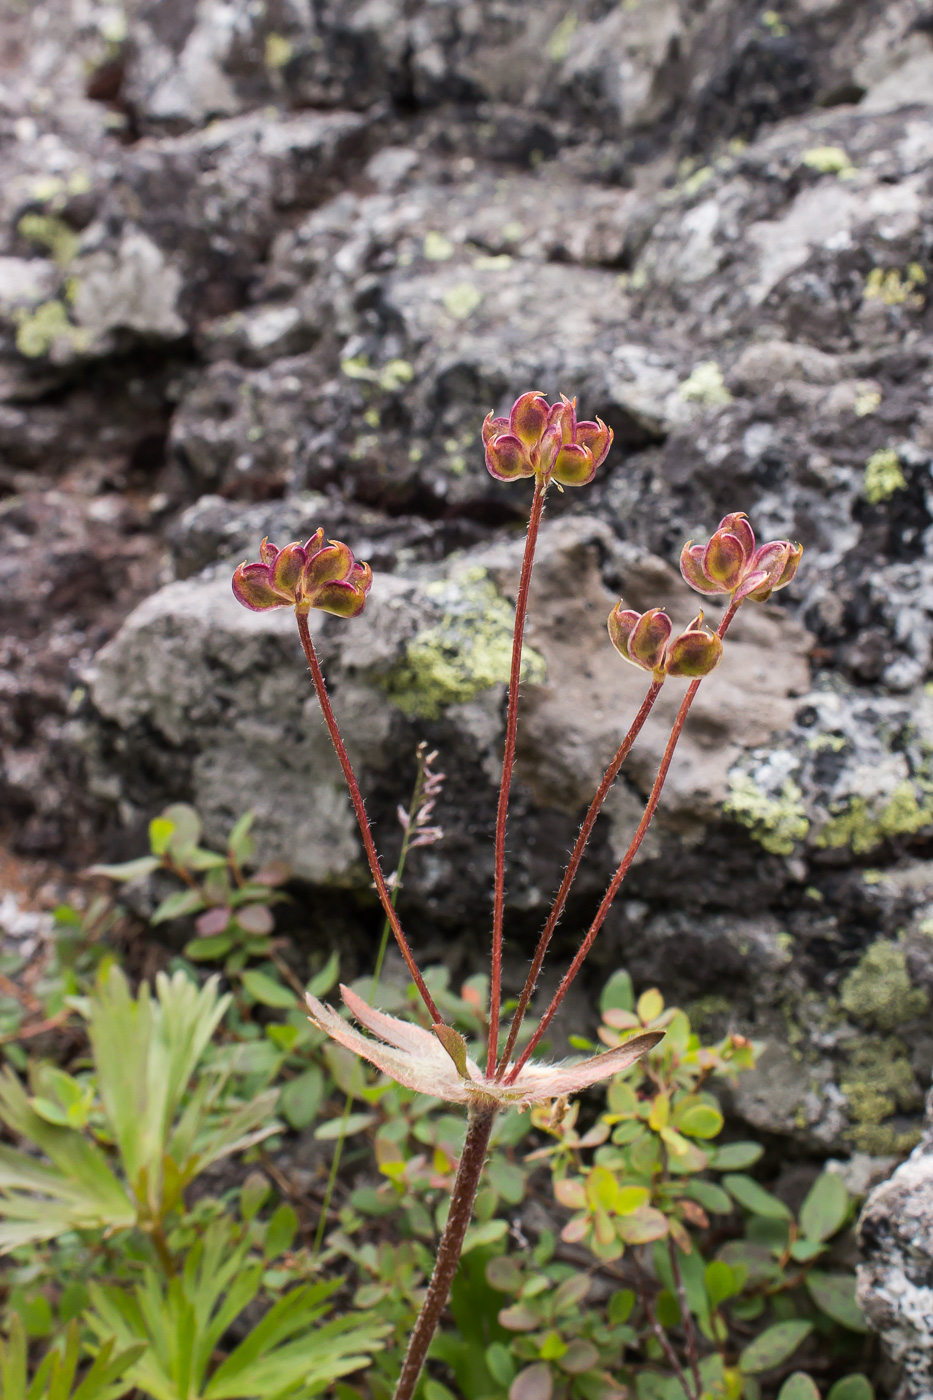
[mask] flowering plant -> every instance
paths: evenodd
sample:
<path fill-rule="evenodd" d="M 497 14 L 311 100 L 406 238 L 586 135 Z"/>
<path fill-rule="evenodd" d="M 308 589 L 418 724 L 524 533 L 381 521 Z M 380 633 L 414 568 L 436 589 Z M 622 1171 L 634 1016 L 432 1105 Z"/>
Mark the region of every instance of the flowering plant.
<path fill-rule="evenodd" d="M 763 601 L 792 580 L 803 550 L 785 540 L 758 546 L 744 513 L 727 515 L 705 547 L 687 543 L 680 563 L 686 581 L 701 593 L 729 595 L 729 604 L 715 633 L 702 625 L 702 613 L 676 638 L 670 618 L 658 608 L 641 615 L 617 605 L 609 616 L 609 636 L 622 657 L 652 674 L 641 706 L 604 775 L 583 822 L 556 897 L 541 934 L 502 1047 L 500 1021 L 507 815 L 516 747 L 522 646 L 537 539 L 548 488 L 583 485 L 590 481 L 610 449 L 613 431 L 600 420 L 578 422 L 575 399 L 552 404 L 534 390 L 516 399 L 507 418 L 488 416 L 482 428 L 487 469 L 499 480 L 535 479 L 516 605 L 502 772 L 497 812 L 488 1037 L 484 1067 L 468 1057 L 465 1039 L 445 1023 L 412 953 L 379 859 L 359 787 L 338 727 L 307 622 L 311 608 L 351 618 L 362 613 L 372 581 L 371 571 L 340 541 L 325 541 L 321 529 L 304 545 L 294 542 L 280 550 L 263 540 L 260 563 L 240 565 L 232 582 L 237 599 L 253 610 L 292 605 L 321 709 L 350 793 L 372 875 L 391 931 L 426 1009 L 431 1030 L 386 1015 L 342 987 L 346 1008 L 371 1035 L 365 1036 L 313 996 L 307 998 L 311 1019 L 320 1030 L 407 1087 L 467 1106 L 469 1123 L 434 1271 L 395 1389 L 395 1400 L 411 1400 L 455 1274 L 496 1116 L 505 1105 L 526 1107 L 571 1094 L 627 1069 L 664 1037 L 661 1029 L 626 1033 L 612 1049 L 578 1063 L 546 1066 L 531 1060 L 599 932 L 656 811 L 677 743 L 702 679 L 720 663 L 726 631 L 744 600 Z M 520 1055 L 512 1057 L 549 945 L 600 810 L 667 677 L 690 678 L 641 820 L 572 962 Z"/>

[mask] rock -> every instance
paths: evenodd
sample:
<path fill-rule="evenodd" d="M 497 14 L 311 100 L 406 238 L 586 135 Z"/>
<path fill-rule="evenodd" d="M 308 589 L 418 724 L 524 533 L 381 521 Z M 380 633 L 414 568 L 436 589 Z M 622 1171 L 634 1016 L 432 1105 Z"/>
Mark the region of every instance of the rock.
<path fill-rule="evenodd" d="M 886 1182 L 876 1187 L 867 1200 L 859 1222 L 859 1237 L 864 1261 L 858 1267 L 857 1299 L 896 1367 L 900 1379 L 894 1393 L 898 1400 L 925 1400 L 933 1391 L 933 1172 L 933 1133 L 929 1127 L 933 1113 L 933 1096 L 928 1105 L 928 1130 L 922 1142 Z"/>

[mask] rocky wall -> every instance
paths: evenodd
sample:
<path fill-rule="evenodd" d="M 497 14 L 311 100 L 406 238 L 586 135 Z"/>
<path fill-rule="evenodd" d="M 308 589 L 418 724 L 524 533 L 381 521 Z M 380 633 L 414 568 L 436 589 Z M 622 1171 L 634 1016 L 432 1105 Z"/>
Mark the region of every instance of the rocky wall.
<path fill-rule="evenodd" d="M 252 806 L 263 851 L 292 861 L 311 947 L 345 937 L 362 959 L 376 915 L 351 814 L 307 688 L 289 617 L 245 614 L 229 595 L 229 571 L 268 534 L 280 543 L 323 526 L 373 563 L 377 582 L 360 621 L 315 623 L 334 698 L 389 862 L 399 839 L 394 817 L 421 737 L 442 752 L 444 841 L 412 863 L 404 910 L 418 948 L 474 971 L 485 937 L 512 605 L 528 491 L 495 483 L 483 468 L 479 424 L 529 386 L 574 395 L 615 429 L 615 447 L 592 487 L 550 497 L 533 592 L 508 878 L 508 977 L 518 978 L 583 808 L 640 695 L 640 678 L 609 650 L 603 626 L 612 602 L 666 606 L 684 624 L 697 603 L 675 573 L 682 541 L 706 536 L 727 510 L 746 509 L 760 536 L 800 539 L 806 554 L 794 588 L 739 616 L 721 670 L 703 686 L 653 833 L 596 950 L 594 980 L 621 962 L 685 1003 L 706 1031 L 737 1024 L 767 1046 L 732 1108 L 791 1152 L 858 1156 L 869 1176 L 916 1144 L 933 1060 L 933 700 L 928 693 L 933 639 L 933 16 L 922 0 L 789 0 L 768 10 L 737 0 L 580 0 L 529 7 L 507 0 L 50 1 L 9 9 L 0 46 L 0 800 L 16 847 L 73 863 L 136 851 L 146 819 L 167 800 L 195 800 L 214 837 Z M 639 815 L 681 687 L 670 682 L 596 830 L 590 860 L 557 938 L 558 958 L 571 949 Z"/>

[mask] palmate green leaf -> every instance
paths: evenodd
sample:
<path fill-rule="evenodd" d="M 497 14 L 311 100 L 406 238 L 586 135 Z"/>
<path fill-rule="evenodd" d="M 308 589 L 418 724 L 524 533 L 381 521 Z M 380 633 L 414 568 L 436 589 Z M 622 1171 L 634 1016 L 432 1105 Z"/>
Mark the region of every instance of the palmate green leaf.
<path fill-rule="evenodd" d="M 0 1339 L 0 1395 L 5 1400 L 116 1400 L 133 1386 L 126 1373 L 145 1348 L 138 1344 L 114 1355 L 115 1339 L 109 1338 L 76 1386 L 75 1381 L 82 1350 L 78 1323 L 73 1321 L 66 1332 L 63 1345 L 49 1349 L 30 1380 L 27 1375 L 27 1341 L 21 1318 L 14 1313 L 11 1321 L 9 1340 Z"/>
<path fill-rule="evenodd" d="M 128 1180 L 135 1185 L 145 1180 L 151 1206 L 157 1213 L 168 1135 L 188 1083 L 230 999 L 218 997 L 216 977 L 199 989 L 182 971 L 170 978 L 160 973 L 156 981 L 157 999 L 154 1003 L 147 985 L 141 987 L 138 1000 L 133 999 L 124 975 L 114 966 L 100 980 L 90 1004 L 89 1029 L 103 1106 L 115 1136 Z"/>
<path fill-rule="evenodd" d="M 182 1273 L 168 1282 L 153 1269 L 145 1269 L 142 1280 L 131 1292 L 116 1285 L 90 1284 L 91 1308 L 85 1319 L 97 1337 L 115 1336 L 119 1345 L 142 1340 L 148 1347 L 134 1362 L 130 1375 L 135 1386 L 156 1400 L 272 1400 L 279 1395 L 310 1396 L 330 1387 L 334 1379 L 368 1364 L 372 1351 L 381 1345 L 389 1327 L 351 1317 L 322 1323 L 340 1279 L 297 1288 L 280 1298 L 229 1356 L 216 1366 L 217 1350 L 239 1315 L 255 1301 L 266 1265 L 250 1256 L 250 1236 L 239 1237 L 228 1219 L 215 1220 L 188 1253 Z"/>
<path fill-rule="evenodd" d="M 0 1147 L 0 1250 L 5 1253 L 18 1245 L 50 1239 L 68 1230 L 126 1228 L 135 1222 L 137 1212 L 124 1187 L 110 1169 L 103 1152 L 76 1130 L 48 1123 L 32 1109 L 22 1084 L 8 1069 L 0 1077 L 0 1119 L 17 1134 L 47 1154 L 48 1163 L 4 1145 Z"/>

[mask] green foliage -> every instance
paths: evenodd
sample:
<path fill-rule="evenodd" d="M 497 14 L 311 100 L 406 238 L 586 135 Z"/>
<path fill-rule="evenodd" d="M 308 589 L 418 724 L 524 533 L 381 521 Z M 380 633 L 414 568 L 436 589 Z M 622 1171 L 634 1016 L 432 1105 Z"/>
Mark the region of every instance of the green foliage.
<path fill-rule="evenodd" d="M 33 1065 L 28 1089 L 10 1069 L 0 1079 L 0 1120 L 35 1150 L 30 1154 L 0 1146 L 0 1252 L 74 1231 L 112 1231 L 140 1227 L 158 1240 L 169 1212 L 179 1207 L 186 1186 L 211 1164 L 262 1139 L 276 1128 L 271 1119 L 277 1093 L 273 1090 L 242 1103 L 225 1095 L 231 1064 L 203 1068 L 192 1091 L 188 1090 L 230 999 L 219 996 L 216 977 L 200 989 L 182 972 L 157 977 L 155 1000 L 145 984 L 135 1000 L 121 971 L 113 964 L 101 976 L 85 1007 L 94 1070 L 77 1078 L 40 1062 Z"/>
<path fill-rule="evenodd" d="M 62 1345 L 50 1347 L 32 1376 L 28 1375 L 27 1364 L 28 1360 L 26 1331 L 19 1316 L 14 1314 L 7 1341 L 0 1337 L 0 1394 L 6 1400 L 116 1400 L 132 1388 L 133 1382 L 128 1373 L 144 1349 L 144 1343 L 130 1344 L 124 1351 L 115 1351 L 115 1338 L 106 1339 L 90 1365 L 82 1367 L 82 1375 L 78 1375 L 82 1349 L 77 1322 L 72 1322 L 64 1336 Z"/>
<path fill-rule="evenodd" d="M 150 854 L 123 866 L 98 868 L 118 881 L 151 877 L 162 896 L 152 922 L 196 917 L 196 933 L 174 973 L 132 993 L 109 944 L 121 916 L 107 901 L 57 911 L 53 953 L 33 1009 L 0 1006 L 14 1035 L 30 1016 L 67 1018 L 86 1031 L 86 1046 L 60 1063 L 24 1056 L 31 1040 L 8 1040 L 12 1066 L 0 1080 L 0 1117 L 20 1146 L 0 1145 L 0 1244 L 13 1258 L 5 1297 L 4 1391 L 18 1400 L 113 1400 L 131 1387 L 154 1400 L 288 1400 L 326 1392 L 339 1400 L 390 1400 L 443 1226 L 464 1133 L 463 1119 L 443 1105 L 399 1087 L 322 1037 L 303 1014 L 297 954 L 270 934 L 283 867 L 244 873 L 255 857 L 247 817 L 234 826 L 224 855 L 202 848 L 198 816 L 179 803 L 150 824 Z M 737 1034 L 706 1044 L 654 988 L 637 997 L 628 972 L 617 970 L 602 990 L 599 1040 L 612 1047 L 648 1026 L 666 1033 L 649 1058 L 586 1099 L 500 1116 L 450 1302 L 449 1323 L 435 1338 L 418 1400 L 700 1400 L 738 1400 L 760 1400 L 761 1387 L 780 1400 L 820 1400 L 806 1358 L 819 1355 L 825 1400 L 872 1400 L 871 1384 L 855 1367 L 865 1329 L 842 1248 L 855 1208 L 839 1176 L 820 1173 L 797 1213 L 758 1176 L 762 1144 L 729 1139 L 717 1087 L 754 1066 L 755 1047 Z M 255 1157 L 264 1138 L 291 1130 L 313 1134 L 327 1155 L 348 1138 L 332 1210 L 319 1222 L 303 1188 L 279 1201 Z M 446 969 L 425 973 L 444 1021 L 477 1047 L 485 1038 L 485 978 L 471 978 L 457 993 Z M 420 1008 L 411 990 L 389 983 L 378 990 L 380 1007 L 416 1019 Z M 235 1159 L 236 1188 L 215 1199 L 204 1171 L 223 1157 Z M 310 978 L 309 989 L 324 998 L 339 978 L 335 954 Z M 50 1338 L 45 1357 L 29 1369 L 25 1338 Z M 223 972 L 205 979 L 190 960 L 217 963 Z M 185 1189 L 200 1175 L 199 1200 L 190 1204 Z M 537 1200 L 534 1229 L 521 1206 Z M 324 1248 L 308 1248 L 318 1226 Z"/>
<path fill-rule="evenodd" d="M 167 1280 L 156 1268 L 145 1268 L 140 1282 L 130 1291 L 117 1286 L 92 1285 L 88 1325 L 98 1338 L 116 1337 L 122 1346 L 144 1345 L 128 1374 L 133 1383 L 156 1400 L 280 1400 L 320 1394 L 339 1377 L 366 1366 L 388 1329 L 381 1322 L 344 1317 L 322 1322 L 340 1280 L 296 1287 L 283 1294 L 236 1346 L 218 1361 L 218 1348 L 239 1317 L 254 1301 L 262 1288 L 264 1264 L 261 1258 L 251 1257 L 253 1240 L 249 1231 L 237 1231 L 227 1220 L 214 1220 L 186 1254 L 183 1270 Z"/>
<path fill-rule="evenodd" d="M 123 883 L 165 872 L 184 886 L 165 894 L 150 919 L 153 925 L 196 915 L 196 937 L 186 945 L 185 956 L 195 961 L 224 961 L 227 974 L 241 970 L 250 958 L 268 956 L 274 923 L 273 906 L 285 897 L 277 888 L 288 880 L 290 872 L 282 862 L 269 862 L 246 876 L 255 856 L 255 844 L 250 834 L 255 814 L 247 813 L 237 821 L 228 836 L 224 855 L 201 846 L 202 822 L 196 811 L 185 803 L 173 804 L 149 824 L 150 854 L 119 865 L 97 865 L 93 872 Z"/>

